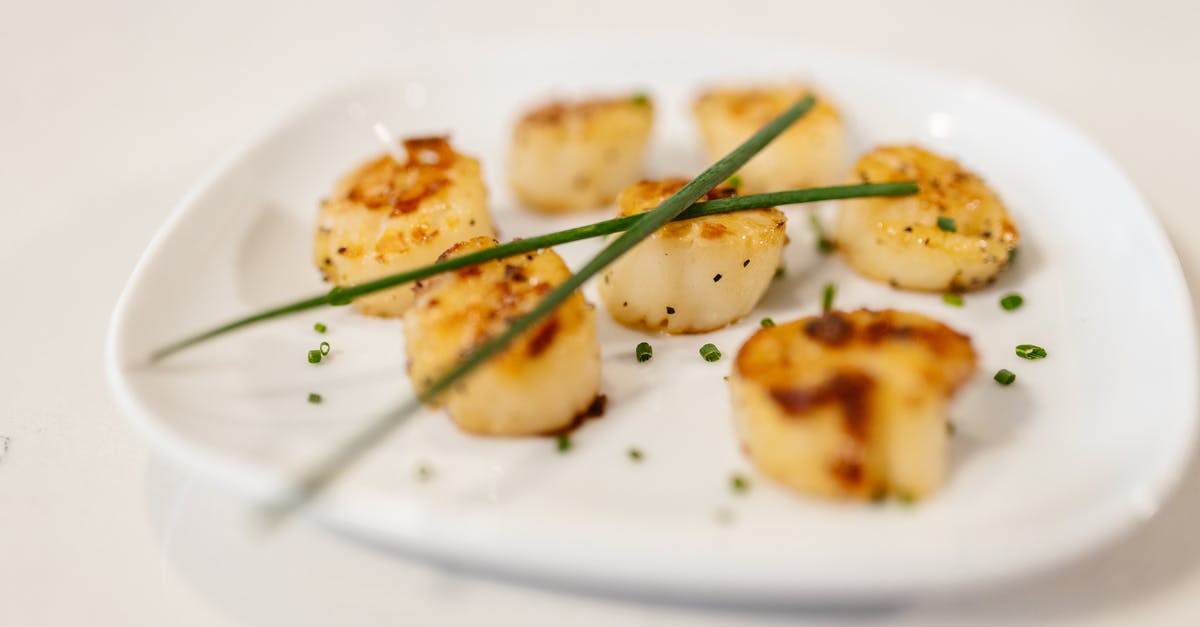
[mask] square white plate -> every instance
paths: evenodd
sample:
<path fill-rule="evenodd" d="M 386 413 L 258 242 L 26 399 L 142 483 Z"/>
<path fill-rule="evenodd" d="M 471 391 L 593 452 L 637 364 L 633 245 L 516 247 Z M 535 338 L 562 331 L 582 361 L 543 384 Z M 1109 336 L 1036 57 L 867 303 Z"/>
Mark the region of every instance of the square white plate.
<path fill-rule="evenodd" d="M 1197 367 L 1189 303 L 1177 260 L 1143 200 L 1107 155 L 1067 123 L 977 80 L 758 40 L 705 52 L 683 41 L 648 52 L 635 46 L 498 44 L 487 57 L 466 58 L 453 49 L 426 51 L 428 60 L 328 93 L 247 144 L 190 192 L 149 247 L 117 307 L 109 339 L 109 374 L 116 396 L 149 444 L 189 469 L 258 500 L 279 497 L 296 473 L 366 422 L 408 398 L 399 322 L 360 318 L 347 308 L 309 312 L 223 338 L 151 367 L 148 351 L 183 334 L 258 308 L 325 290 L 309 260 L 316 203 L 342 173 L 379 150 L 369 126 L 381 120 L 399 134 L 450 132 L 458 149 L 482 158 L 497 222 L 507 239 L 605 218 L 607 211 L 551 220 L 521 211 L 507 193 L 502 170 L 511 123 L 521 107 L 548 94 L 645 88 L 657 99 L 659 116 L 649 175 L 694 174 L 704 167 L 687 106 L 696 89 L 718 78 L 810 77 L 843 108 L 859 151 L 881 142 L 914 141 L 956 157 L 986 178 L 1004 198 L 1024 235 L 1019 262 L 992 287 L 966 295 L 965 308 L 948 307 L 937 296 L 902 293 L 856 276 L 838 260 L 815 255 L 805 207 L 790 207 L 788 270 L 750 319 L 714 334 L 653 338 L 654 360 L 636 364 L 632 347 L 647 336 L 618 326 L 599 310 L 608 414 L 575 432 L 570 454 L 557 453 L 552 439 L 488 439 L 461 434 L 440 413 L 417 414 L 345 477 L 311 513 L 344 530 L 420 555 L 527 577 L 639 594 L 742 601 L 874 599 L 951 591 L 1046 567 L 1096 547 L 1154 513 L 1186 462 L 1195 431 Z M 932 315 L 971 335 L 983 362 L 979 374 L 955 403 L 951 478 L 942 493 L 914 507 L 835 504 L 801 498 L 758 477 L 747 495 L 730 492 L 730 473 L 752 473 L 733 436 L 724 377 L 732 355 L 765 315 L 781 321 L 818 311 L 821 285 L 836 281 L 839 307 L 898 307 Z M 559 249 L 573 266 L 600 248 L 600 242 L 580 242 Z M 1046 346 L 1050 358 L 1028 363 L 1013 354 L 1020 342 Z M 314 368 L 304 354 L 324 338 L 334 346 L 330 360 Z M 1010 290 L 1025 295 L 1025 307 L 1009 314 L 996 304 Z M 706 364 L 696 352 L 705 341 L 721 347 L 727 359 Z M 990 378 L 1001 367 L 1019 374 L 1015 385 L 1000 388 Z M 432 481 L 417 480 L 419 464 L 433 468 Z M 628 448 L 644 450 L 644 462 L 630 462 Z M 316 320 L 330 326 L 323 338 L 311 330 Z M 309 391 L 324 395 L 321 406 L 305 402 Z"/>

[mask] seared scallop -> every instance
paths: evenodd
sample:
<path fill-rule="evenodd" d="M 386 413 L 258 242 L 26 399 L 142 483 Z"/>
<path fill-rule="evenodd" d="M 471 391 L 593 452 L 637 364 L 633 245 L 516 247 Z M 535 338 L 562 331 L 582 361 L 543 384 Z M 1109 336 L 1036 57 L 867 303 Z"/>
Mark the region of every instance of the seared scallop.
<path fill-rule="evenodd" d="M 887 146 L 874 149 L 860 159 L 855 169 L 853 181 L 874 183 L 916 180 L 921 188 L 916 195 L 842 200 L 836 225 L 837 246 L 849 264 L 864 276 L 905 289 L 929 291 L 959 291 L 975 289 L 991 283 L 1008 262 L 1019 241 L 1019 233 L 1000 197 L 977 175 L 963 168 L 959 163 L 917 146 Z"/>
<path fill-rule="evenodd" d="M 602 272 L 599 281 L 599 295 L 613 318 L 624 325 L 671 333 L 699 333 L 723 327 L 747 315 L 763 296 L 780 264 L 785 239 L 786 216 L 778 209 L 768 208 L 735 212 L 669 223 L 644 240 Z M 638 214 L 653 209 L 687 183 L 684 178 L 642 181 L 623 191 L 618 202 L 619 214 L 623 216 Z M 708 194 L 707 199 L 733 196 L 732 188 L 721 187 Z"/>
<path fill-rule="evenodd" d="M 638 179 L 652 128 L 654 111 L 652 102 L 644 95 L 630 97 L 599 99 L 576 102 L 552 101 L 526 113 L 519 121 L 514 131 L 509 162 L 509 178 L 513 191 L 522 203 L 535 210 L 555 213 L 598 208 L 609 204 L 621 190 Z"/>
<path fill-rule="evenodd" d="M 401 164 L 387 154 L 365 163 L 341 180 L 332 196 L 322 202 L 318 217 L 314 248 L 314 262 L 327 280 L 338 286 L 354 285 L 432 263 L 442 251 L 459 241 L 480 235 L 495 236 L 479 162 L 454 150 L 445 137 L 412 138 L 404 142 L 407 160 Z M 398 318 L 413 300 L 411 286 L 402 286 L 357 298 L 353 305 L 363 314 Z"/>
<path fill-rule="evenodd" d="M 817 99 L 812 109 L 748 162 L 739 172 L 745 194 L 829 185 L 840 181 L 846 169 L 847 153 L 847 137 L 841 114 L 831 101 L 823 95 L 816 94 Z M 694 102 L 693 109 L 709 159 L 716 160 L 728 153 L 804 96 L 814 92 L 808 86 L 794 84 L 715 88 L 702 93 Z"/>
<path fill-rule="evenodd" d="M 744 448 L 754 465 L 763 473 L 800 492 L 823 497 L 876 498 L 890 494 L 915 499 L 930 495 L 945 479 L 948 438 L 946 412 L 951 397 L 974 373 L 976 357 L 968 337 L 926 316 L 891 310 L 879 311 L 859 310 L 851 312 L 834 311 L 759 330 L 740 348 L 730 379 L 736 427 Z"/>
<path fill-rule="evenodd" d="M 436 399 L 463 431 L 491 435 L 522 435 L 549 434 L 568 428 L 597 402 L 600 379 L 600 354 L 593 309 L 578 291 L 548 317 L 516 338 L 509 347 Z M 547 249 L 483 263 L 430 278 L 416 288 L 416 302 L 404 316 L 405 344 L 411 378 L 417 389 L 425 389 L 482 342 L 503 332 L 510 321 L 528 312 L 551 290 L 567 279 L 571 272 L 555 252 Z M 478 237 L 456 245 L 444 254 L 449 258 L 496 246 L 493 238 Z"/>

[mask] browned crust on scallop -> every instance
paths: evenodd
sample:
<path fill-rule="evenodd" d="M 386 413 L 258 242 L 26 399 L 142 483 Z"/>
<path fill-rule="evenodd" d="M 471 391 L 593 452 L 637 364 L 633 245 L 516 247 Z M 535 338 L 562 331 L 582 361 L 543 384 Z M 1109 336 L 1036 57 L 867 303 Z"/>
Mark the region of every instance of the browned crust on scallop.
<path fill-rule="evenodd" d="M 455 163 L 458 157 L 445 136 L 410 138 L 403 143 L 407 157 L 405 164 L 398 163 L 389 155 L 384 155 L 363 165 L 344 179 L 341 188 L 333 200 L 345 200 L 371 210 L 388 210 L 394 216 L 415 212 L 424 200 L 435 194 L 451 182 L 447 172 Z M 435 233 L 425 235 L 432 237 Z"/>

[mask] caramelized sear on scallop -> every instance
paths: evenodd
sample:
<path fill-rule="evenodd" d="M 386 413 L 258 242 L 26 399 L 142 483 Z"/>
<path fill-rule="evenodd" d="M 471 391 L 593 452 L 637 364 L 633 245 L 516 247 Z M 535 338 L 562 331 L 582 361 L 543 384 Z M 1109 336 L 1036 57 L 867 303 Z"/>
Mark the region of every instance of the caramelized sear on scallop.
<path fill-rule="evenodd" d="M 554 433 L 569 428 L 597 402 L 600 379 L 600 353 L 593 308 L 578 291 L 549 316 L 519 336 L 505 349 L 436 400 L 463 431 L 489 435 L 530 435 Z M 454 270 L 423 281 L 416 289 L 416 302 L 404 316 L 405 344 L 411 380 L 417 389 L 426 389 L 471 351 L 505 330 L 511 321 L 531 311 L 545 294 L 569 278 L 570 270 L 553 250 L 544 249 Z M 454 246 L 443 255 L 444 259 L 494 247 L 496 240 L 479 236 Z"/>
<path fill-rule="evenodd" d="M 363 164 L 342 179 L 331 196 L 320 204 L 314 246 L 314 262 L 325 278 L 336 286 L 354 285 L 432 263 L 442 251 L 460 240 L 482 235 L 496 235 L 487 204 L 487 196 L 478 161 L 455 151 L 445 136 L 405 139 L 406 162 L 400 163 L 387 154 Z M 401 286 L 355 299 L 354 306 L 364 314 L 385 317 L 399 317 L 413 301 L 412 286 Z"/>
<path fill-rule="evenodd" d="M 736 428 L 746 453 L 760 472 L 799 492 L 816 496 L 858 499 L 878 498 L 890 494 L 911 500 L 930 496 L 945 480 L 948 441 L 947 406 L 955 392 L 973 375 L 977 359 L 968 337 L 926 316 L 893 310 L 848 312 L 834 311 L 758 330 L 739 350 L 730 378 Z"/>
<path fill-rule="evenodd" d="M 1008 263 L 1019 242 L 1019 232 L 1001 199 L 982 179 L 953 160 L 916 146 L 883 146 L 868 153 L 857 162 L 852 181 L 875 183 L 916 180 L 921 191 L 911 196 L 862 198 L 841 201 L 836 226 L 837 246 L 849 264 L 865 276 L 900 288 L 924 291 L 966 291 L 989 285 Z"/>

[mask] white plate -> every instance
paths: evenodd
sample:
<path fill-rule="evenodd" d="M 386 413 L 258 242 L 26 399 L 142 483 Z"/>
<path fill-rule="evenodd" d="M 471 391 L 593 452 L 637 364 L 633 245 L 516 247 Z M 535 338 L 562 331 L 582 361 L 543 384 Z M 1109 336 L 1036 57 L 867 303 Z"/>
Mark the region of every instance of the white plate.
<path fill-rule="evenodd" d="M 1007 201 L 1024 234 L 1020 259 L 996 286 L 968 295 L 961 310 L 934 296 L 902 293 L 853 275 L 840 261 L 817 258 L 803 208 L 791 208 L 789 270 L 749 321 L 703 337 L 652 337 L 654 360 L 637 365 L 631 350 L 644 337 L 599 315 L 609 413 L 574 434 L 575 449 L 562 456 L 549 439 L 488 439 L 463 435 L 437 413 L 418 414 L 348 475 L 312 514 L 338 527 L 411 553 L 523 577 L 647 595 L 743 601 L 874 599 L 957 590 L 1045 567 L 1094 548 L 1155 513 L 1184 466 L 1195 431 L 1197 371 L 1189 305 L 1180 269 L 1160 228 L 1126 177 L 1094 143 L 1046 112 L 976 80 L 847 57 L 750 42 L 708 53 L 688 44 L 647 50 L 599 46 L 495 48 L 476 58 L 430 53 L 431 64 L 385 74 L 322 97 L 239 151 L 187 196 L 147 250 L 116 310 L 109 340 L 109 373 L 117 398 L 150 445 L 189 469 L 258 500 L 277 497 L 295 472 L 364 422 L 407 398 L 400 323 L 359 318 L 346 308 L 307 313 L 224 338 L 152 368 L 144 364 L 149 348 L 239 313 L 324 289 L 308 259 L 316 201 L 355 163 L 379 151 L 369 127 L 379 119 L 400 133 L 453 131 L 456 146 L 483 159 L 497 220 L 507 238 L 601 218 L 605 212 L 552 221 L 517 211 L 503 184 L 504 150 L 512 119 L 521 106 L 549 92 L 636 86 L 651 89 L 661 106 L 650 174 L 695 173 L 702 167 L 686 105 L 693 90 L 716 77 L 810 75 L 842 105 L 860 150 L 882 141 L 917 141 L 955 156 L 986 177 Z M 751 471 L 733 436 L 724 383 L 731 356 L 764 316 L 785 319 L 815 312 L 825 281 L 836 281 L 840 306 L 899 307 L 933 315 L 972 335 L 983 360 L 979 374 L 954 405 L 953 471 L 943 492 L 916 507 L 841 505 L 799 498 L 758 477 L 748 495 L 731 494 L 730 473 Z M 1046 346 L 1050 358 L 1030 363 L 1014 356 L 1013 345 L 1027 342 Z M 332 360 L 313 368 L 304 357 L 322 338 L 333 344 Z M 561 248 L 572 265 L 597 250 L 598 241 Z M 1015 314 L 1000 310 L 997 299 L 1017 289 L 1027 301 Z M 728 358 L 710 365 L 696 353 L 703 342 L 717 343 Z M 1005 388 L 990 379 L 999 367 L 1017 372 L 1017 384 Z M 435 469 L 432 482 L 415 479 L 419 463 Z M 642 464 L 626 457 L 632 445 L 646 452 Z M 330 327 L 324 339 L 311 330 L 318 319 Z M 307 404 L 309 391 L 322 393 L 324 405 Z M 717 521 L 723 507 L 733 521 Z"/>

